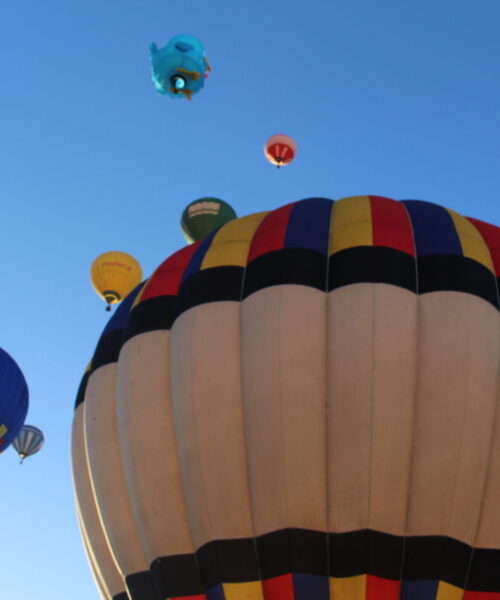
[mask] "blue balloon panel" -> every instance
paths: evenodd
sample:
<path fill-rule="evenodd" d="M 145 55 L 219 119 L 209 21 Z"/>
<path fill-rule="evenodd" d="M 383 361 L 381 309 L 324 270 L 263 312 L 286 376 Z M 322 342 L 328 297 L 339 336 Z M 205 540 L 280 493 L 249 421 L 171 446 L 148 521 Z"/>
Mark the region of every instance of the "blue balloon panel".
<path fill-rule="evenodd" d="M 7 352 L 0 348 L 0 452 L 3 452 L 12 442 L 17 436 L 25 420 L 28 409 L 29 399 L 28 386 L 21 370 L 17 364 Z"/>

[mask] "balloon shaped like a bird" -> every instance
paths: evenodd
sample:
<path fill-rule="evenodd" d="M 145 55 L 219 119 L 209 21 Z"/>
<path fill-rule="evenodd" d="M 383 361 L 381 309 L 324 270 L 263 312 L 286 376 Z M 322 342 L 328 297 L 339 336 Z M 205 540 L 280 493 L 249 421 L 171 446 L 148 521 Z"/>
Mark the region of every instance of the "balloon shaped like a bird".
<path fill-rule="evenodd" d="M 196 38 L 189 35 L 178 35 L 173 38 L 162 48 L 158 48 L 154 42 L 150 46 L 150 56 L 153 82 L 159 94 L 164 94 L 174 97 L 184 97 L 191 101 L 192 95 L 198 93 L 204 85 L 204 81 L 211 67 L 206 59 L 203 44 Z"/>

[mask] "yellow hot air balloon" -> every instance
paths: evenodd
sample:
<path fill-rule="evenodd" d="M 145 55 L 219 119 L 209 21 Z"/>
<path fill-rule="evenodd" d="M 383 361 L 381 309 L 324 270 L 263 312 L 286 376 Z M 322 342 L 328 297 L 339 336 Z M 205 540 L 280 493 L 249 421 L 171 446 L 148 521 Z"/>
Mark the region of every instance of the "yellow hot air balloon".
<path fill-rule="evenodd" d="M 90 273 L 92 285 L 97 294 L 107 302 L 106 311 L 110 310 L 110 305 L 119 302 L 139 284 L 142 278 L 142 270 L 138 261 L 133 257 L 125 252 L 115 251 L 111 251 L 102 254 L 96 258 L 92 264 Z"/>

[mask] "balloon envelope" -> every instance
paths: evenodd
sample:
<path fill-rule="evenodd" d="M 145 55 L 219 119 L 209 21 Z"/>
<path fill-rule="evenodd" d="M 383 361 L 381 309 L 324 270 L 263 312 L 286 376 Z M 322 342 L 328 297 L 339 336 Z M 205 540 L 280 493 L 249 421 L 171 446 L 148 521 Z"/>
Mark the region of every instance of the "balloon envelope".
<path fill-rule="evenodd" d="M 106 301 L 108 305 L 119 302 L 136 287 L 142 278 L 142 270 L 140 265 L 136 259 L 127 253 L 116 251 L 111 251 L 102 254 L 96 258 L 92 264 L 90 273 L 92 285 L 97 294 Z"/>
<path fill-rule="evenodd" d="M 96 554 L 109 599 L 127 591 L 133 598 L 223 598 L 351 600 L 460 598 L 493 599 L 500 595 L 500 417 L 498 387 L 500 356 L 498 277 L 500 273 L 500 229 L 427 202 L 364 196 L 337 200 L 314 198 L 230 221 L 203 242 L 187 246 L 166 260 L 140 290 L 117 309 L 100 339 L 78 395 L 73 425 L 73 464 L 76 495 L 85 537 Z"/>
<path fill-rule="evenodd" d="M 24 425 L 20 430 L 18 435 L 13 442 L 13 446 L 16 451 L 23 461 L 27 457 L 31 456 L 39 451 L 43 445 L 44 441 L 44 436 L 41 430 L 31 425 Z"/>
<path fill-rule="evenodd" d="M 29 396 L 27 384 L 23 374 L 19 367 L 9 354 L 0 348 L 0 452 L 3 452 L 11 443 L 17 435 L 24 422 L 28 410 L 29 400 Z"/>
<path fill-rule="evenodd" d="M 222 200 L 211 197 L 205 197 L 194 201 L 189 204 L 183 212 L 181 219 L 181 226 L 184 237 L 190 243 L 203 239 L 213 231 L 233 219 L 237 216 L 233 208 L 227 203 Z"/>
<path fill-rule="evenodd" d="M 205 79 L 210 68 L 205 56 L 204 48 L 199 39 L 189 35 L 178 35 L 170 40 L 165 47 L 159 49 L 153 42 L 150 47 L 150 56 L 153 82 L 159 94 L 165 94 L 175 98 L 183 97 L 191 100 L 192 95 L 197 93 L 203 88 Z"/>
<path fill-rule="evenodd" d="M 266 142 L 264 146 L 264 152 L 267 160 L 276 166 L 280 167 L 288 164 L 293 161 L 297 152 L 297 143 L 290 137 L 283 134 L 277 134 L 270 137 Z"/>

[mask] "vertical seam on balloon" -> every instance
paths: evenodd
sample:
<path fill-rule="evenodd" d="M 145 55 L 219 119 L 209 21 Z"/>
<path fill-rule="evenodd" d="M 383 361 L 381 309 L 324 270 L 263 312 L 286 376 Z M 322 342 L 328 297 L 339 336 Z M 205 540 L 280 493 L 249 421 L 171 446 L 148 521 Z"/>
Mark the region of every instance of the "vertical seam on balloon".
<path fill-rule="evenodd" d="M 478 536 L 483 514 L 486 495 L 486 490 L 488 486 L 491 465 L 492 461 L 496 424 L 500 417 L 499 403 L 500 387 L 500 369 L 497 368 L 497 373 L 496 398 L 494 414 L 492 421 L 492 425 L 489 449 L 488 458 L 482 490 L 481 504 L 478 516 L 476 530 L 474 538 L 474 545 L 472 548 L 469 562 L 464 583 L 462 598 L 464 598 L 472 568 L 473 560 L 478 541 Z M 500 314 L 497 308 L 497 331 L 499 328 L 499 322 L 498 317 Z M 497 364 L 500 353 L 497 352 Z"/>
<path fill-rule="evenodd" d="M 492 266 L 492 272 L 494 280 L 497 297 L 497 310 L 500 310 L 500 297 L 499 282 L 495 268 L 495 264 L 491 250 L 489 245 L 479 229 L 478 230 L 474 223 L 468 219 L 469 222 L 475 227 L 479 234 L 482 238 L 489 253 Z"/>
<path fill-rule="evenodd" d="M 453 481 L 453 491 L 451 495 L 451 505 L 448 514 L 447 530 L 449 533 L 450 530 L 453 500 L 456 496 L 455 491 L 457 485 L 458 473 L 462 455 L 462 444 L 467 410 L 467 393 L 469 377 L 469 369 L 465 369 L 465 383 L 462 392 L 463 412 L 461 421 L 459 441 L 459 447 L 457 461 Z M 474 548 L 470 546 L 470 553 L 468 566 L 466 574 L 466 579 L 468 578 L 474 552 Z M 467 314 L 470 312 L 469 307 L 470 298 L 467 294 L 463 299 L 465 306 L 465 311 Z M 467 339 L 465 344 L 465 348 L 469 349 L 470 327 L 467 330 Z M 466 584 L 466 580 L 464 580 L 464 584 L 462 596 L 463 598 L 465 594 Z M 470 323 L 470 319 L 466 318 L 467 323 Z M 470 364 L 469 359 L 466 364 Z M 448 537 L 453 538 L 450 534 Z"/>
<path fill-rule="evenodd" d="M 122 380 L 122 371 L 128 372 L 133 361 L 133 354 L 125 351 L 122 353 L 124 349 L 124 337 L 122 334 L 122 343 L 116 368 L 115 383 L 115 421 L 118 434 L 119 451 L 122 468 L 126 494 L 128 501 L 138 544 L 144 558 L 145 569 L 141 571 L 148 574 L 152 585 L 155 585 L 151 566 L 153 562 L 149 560 L 147 551 L 148 543 L 144 541 L 143 528 L 143 521 L 138 516 L 136 508 L 137 504 L 136 499 L 137 497 L 134 484 L 135 475 L 132 473 L 132 485 L 130 485 L 130 463 L 129 459 L 133 456 L 133 452 L 127 452 L 126 448 L 131 442 L 124 444 L 123 439 L 123 431 L 127 432 L 127 427 L 121 427 L 123 420 L 127 420 L 131 417 L 130 410 L 130 398 L 128 394 L 123 395 L 121 382 Z M 130 308 L 127 313 L 127 318 L 130 314 Z M 126 327 L 126 322 L 122 330 L 125 331 Z M 129 388 L 129 382 L 125 386 Z M 135 462 L 134 457 L 131 462 Z M 127 576 L 132 574 L 128 572 Z"/>
<path fill-rule="evenodd" d="M 370 425 L 369 434 L 369 442 L 368 447 L 369 451 L 368 468 L 366 520 L 366 527 L 369 531 L 368 544 L 368 558 L 365 581 L 365 598 L 368 598 L 368 588 L 373 549 L 373 532 L 371 519 L 372 505 L 371 507 L 372 496 L 374 439 L 373 428 L 374 430 L 374 408 L 375 396 L 374 392 L 375 376 L 376 348 L 376 339 L 377 283 L 371 282 L 371 289 L 372 306 L 371 315 L 371 340 L 370 349 L 371 371 L 369 391 L 370 395 L 370 410 L 369 421 Z"/>
<path fill-rule="evenodd" d="M 167 367 L 170 373 L 169 380 L 170 410 L 174 435 L 173 439 L 179 476 L 179 481 L 182 494 L 184 513 L 186 518 L 188 531 L 194 560 L 202 587 L 206 591 L 198 558 L 197 548 L 195 547 L 191 522 L 189 516 L 189 512 L 187 504 L 187 497 L 182 469 L 179 457 L 179 452 L 176 431 L 174 411 L 174 404 L 173 381 L 171 365 L 171 358 L 174 354 L 173 343 L 173 328 L 175 323 L 172 323 L 168 338 L 168 360 Z M 177 302 L 178 296 L 182 283 L 181 282 L 175 298 Z M 174 314 L 177 312 L 175 309 Z"/>
<path fill-rule="evenodd" d="M 213 539 L 214 535 L 214 529 L 212 519 L 211 511 L 206 508 L 208 504 L 206 495 L 206 491 L 209 486 L 206 484 L 207 480 L 207 474 L 204 469 L 200 469 L 201 473 L 203 500 L 201 504 L 206 515 L 206 518 L 210 533 L 210 538 Z M 204 427 L 202 423 L 200 426 L 196 408 L 197 403 L 193 403 L 191 406 L 192 419 L 195 436 L 195 442 L 196 452 L 199 457 L 203 454 L 200 450 L 199 441 L 199 431 L 203 431 Z M 194 323 L 196 327 L 196 322 L 199 318 L 198 311 L 194 310 L 191 311 L 194 318 Z M 196 365 L 192 370 L 196 372 Z M 216 561 L 219 562 L 217 555 Z M 189 337 L 193 336 L 191 332 Z"/>
<path fill-rule="evenodd" d="M 330 586 L 331 570 L 330 547 L 330 509 L 329 486 L 329 469 L 328 465 L 329 449 L 329 433 L 328 394 L 329 380 L 328 376 L 329 354 L 329 326 L 330 328 L 329 307 L 330 296 L 329 287 L 330 265 L 330 252 L 331 236 L 333 228 L 333 217 L 335 201 L 332 201 L 330 213 L 326 254 L 325 287 L 325 331 L 324 340 L 325 362 L 324 364 L 325 368 L 324 376 L 325 380 L 324 395 L 324 409 L 325 421 L 324 425 L 325 445 L 325 477 L 326 513 L 325 517 L 326 525 L 326 558 L 328 594 L 330 599 Z"/>
<path fill-rule="evenodd" d="M 247 255 L 243 267 L 239 297 L 239 320 L 240 350 L 239 354 L 240 372 L 240 396 L 244 447 L 247 487 L 249 498 L 250 523 L 252 530 L 253 545 L 256 559 L 258 575 L 263 599 L 267 600 L 263 584 L 262 573 L 255 528 L 254 515 L 254 508 L 250 475 L 248 451 L 247 422 L 246 416 L 243 380 L 243 373 L 244 367 L 242 359 L 244 343 L 242 321 L 243 314 L 244 292 L 245 282 L 248 263 L 248 258 L 254 237 L 260 226 L 257 226 L 250 239 L 247 248 Z"/>
<path fill-rule="evenodd" d="M 376 340 L 377 284 L 372 281 L 371 284 L 372 309 L 371 318 L 371 351 L 370 355 L 371 359 L 370 394 L 370 411 L 369 420 L 370 424 L 369 439 L 368 487 L 367 502 L 367 527 L 370 531 L 368 546 L 371 550 L 372 542 L 371 528 L 372 498 L 373 464 L 373 455 L 374 451 L 373 444 L 374 436 L 373 432 L 374 426 L 374 408 L 375 396 L 374 392 L 375 376 L 376 348 Z M 370 196 L 366 196 L 370 218 L 371 230 L 371 246 L 375 248 L 375 227 L 372 200 Z M 367 571 L 371 570 L 369 564 L 368 563 Z M 368 576 L 366 579 L 366 587 L 368 584 Z M 369 555 L 369 563 L 372 562 Z M 367 586 L 364 593 L 367 594 Z"/>
<path fill-rule="evenodd" d="M 107 366 L 109 370 L 113 369 L 114 372 L 107 375 L 111 380 L 113 389 L 110 395 L 110 406 L 109 421 L 116 430 L 116 457 L 118 469 L 112 474 L 119 477 L 117 477 L 122 493 L 122 505 L 126 505 L 126 511 L 131 520 L 126 519 L 129 529 L 129 535 L 132 539 L 131 552 L 127 548 L 124 552 L 123 544 L 119 545 L 122 561 L 124 576 L 126 582 L 126 577 L 138 572 L 149 572 L 149 567 L 135 521 L 126 479 L 121 449 L 120 438 L 120 433 L 117 422 L 117 398 L 118 388 L 117 384 L 118 364 L 118 359 Z M 115 523 L 110 523 L 106 530 L 110 532 L 107 537 L 112 538 L 116 541 L 117 533 L 121 528 L 117 528 Z M 107 515 L 114 514 L 114 511 L 108 506 Z M 99 404 L 102 412 L 102 408 L 103 404 L 102 400 Z M 120 526 L 124 523 L 120 518 L 119 524 Z M 110 433 L 111 429 L 109 427 L 106 432 Z M 101 376 L 103 372 L 101 369 Z"/>
<path fill-rule="evenodd" d="M 124 576 L 120 568 L 115 554 L 108 538 L 99 506 L 97 500 L 95 486 L 90 465 L 89 444 L 87 426 L 87 415 L 89 403 L 84 401 L 82 404 L 83 409 L 82 420 L 82 426 L 84 453 L 84 460 L 90 486 L 89 487 L 89 494 L 93 501 L 93 506 L 103 539 L 116 572 L 124 583 Z M 85 392 L 85 397 L 87 396 L 89 388 L 88 385 Z"/>
<path fill-rule="evenodd" d="M 98 514 L 91 483 L 87 459 L 85 453 L 84 422 L 83 405 L 78 416 L 78 408 L 75 414 L 72 429 L 72 444 L 71 448 L 74 491 L 78 510 L 81 516 L 82 529 L 82 533 L 87 530 L 89 522 L 85 517 L 89 517 L 88 512 L 92 513 L 93 519 L 97 525 L 97 539 L 101 535 L 102 546 L 112 572 L 106 571 L 106 575 L 101 567 L 102 576 L 107 588 L 112 589 L 116 580 L 122 580 L 110 551 L 109 546 L 105 537 L 100 519 Z M 94 548 L 99 548 L 99 540 L 96 545 L 95 535 L 93 540 L 94 544 L 89 544 L 95 554 Z M 82 502 L 86 495 L 93 506 L 88 506 L 88 502 Z M 82 509 L 85 504 L 89 507 L 85 515 L 83 514 Z M 76 476 L 77 472 L 83 473 L 83 479 Z M 79 439 L 74 431 L 80 429 Z M 76 421 L 77 417 L 80 422 L 80 428 Z M 120 589 L 124 589 L 122 584 Z"/>
<path fill-rule="evenodd" d="M 462 243 L 462 238 L 458 230 L 457 225 L 453 216 L 449 209 L 445 208 L 447 207 L 442 207 L 448 217 L 450 221 L 457 240 L 460 247 L 461 252 L 460 256 L 465 257 L 464 248 L 463 241 Z"/>
<path fill-rule="evenodd" d="M 369 424 L 368 461 L 367 490 L 367 501 L 365 519 L 366 517 L 366 528 L 368 532 L 367 550 L 368 550 L 365 581 L 364 588 L 364 597 L 368 598 L 368 578 L 371 568 L 373 545 L 373 538 L 371 524 L 371 510 L 372 490 L 373 468 L 373 450 L 374 406 L 375 357 L 376 352 L 375 333 L 377 289 L 377 285 L 373 280 L 369 284 L 371 288 L 371 329 L 370 350 L 371 370 L 369 389 L 369 407 L 370 405 Z M 373 248 L 375 244 L 373 210 L 370 196 L 365 196 L 367 203 L 370 217 L 371 231 L 371 245 Z"/>
<path fill-rule="evenodd" d="M 285 523 L 289 523 L 288 495 L 287 491 L 288 486 L 287 475 L 287 462 L 285 458 L 285 443 L 284 432 L 285 426 L 283 414 L 284 395 L 282 382 L 283 380 L 283 358 L 282 354 L 283 342 L 283 324 L 281 310 L 278 309 L 279 318 L 278 323 L 278 345 L 277 349 L 278 371 L 279 376 L 278 389 L 279 427 L 278 433 L 280 441 L 279 447 L 280 451 L 279 455 L 281 467 L 281 471 L 283 475 L 283 499 L 284 517 Z M 283 286 L 278 285 L 276 288 L 275 309 L 282 305 L 282 300 L 284 296 Z"/>
<path fill-rule="evenodd" d="M 182 474 L 183 471 L 179 459 L 179 454 L 177 440 L 177 436 L 174 435 L 174 440 L 179 468 L 180 481 L 184 500 L 184 507 L 187 520 L 189 533 L 193 550 L 193 555 L 201 584 L 205 593 L 207 590 L 206 584 L 203 578 L 203 574 L 199 562 L 198 551 L 204 544 L 199 547 L 195 546 L 192 524 L 188 507 L 185 480 Z M 175 324 L 182 315 L 179 312 L 179 298 L 183 285 L 186 280 L 185 275 L 191 264 L 198 254 L 201 243 L 189 258 L 184 267 L 175 298 L 174 320 L 171 326 L 169 340 L 169 357 L 174 356 L 174 350 L 172 346 L 173 336 L 173 332 Z M 169 382 L 172 405 L 172 415 L 174 423 L 174 434 L 176 430 L 175 424 L 173 395 L 173 379 L 171 376 Z M 195 434 L 196 446 L 198 443 L 198 436 Z M 193 425 L 195 432 L 197 431 L 196 425 Z M 196 424 L 196 419 L 191 418 Z M 216 234 L 212 233 L 212 238 Z M 196 272 L 199 272 L 199 267 Z M 207 503 L 202 503 L 203 506 Z M 204 255 L 206 254 L 206 249 Z"/>
<path fill-rule="evenodd" d="M 458 477 L 463 451 L 463 440 L 467 409 L 467 392 L 469 388 L 470 372 L 469 366 L 464 369 L 464 385 L 461 389 L 462 411 L 462 415 L 459 433 L 459 440 L 457 457 L 453 479 L 450 510 L 448 512 L 447 527 L 447 531 L 450 531 L 454 500 L 456 496 L 455 492 L 457 485 Z M 467 351 L 467 357 L 470 352 L 469 348 L 470 342 L 470 310 L 469 301 L 470 303 L 469 295 L 464 295 L 463 300 L 466 316 L 467 316 L 466 321 L 469 325 L 466 331 L 466 339 L 464 345 Z M 470 360 L 467 360 L 467 365 L 470 365 Z"/>
<path fill-rule="evenodd" d="M 196 562 L 200 575 L 200 577 L 203 587 L 205 587 L 205 582 L 203 581 L 202 572 L 198 562 L 198 551 L 204 544 L 197 548 L 194 542 L 194 537 L 192 527 L 192 523 L 190 517 L 190 511 L 188 510 L 187 501 L 186 503 L 186 514 L 189 525 L 189 530 L 190 532 L 192 545 Z M 190 417 L 189 419 L 194 430 L 195 447 L 197 448 L 197 454 L 201 454 L 198 449 L 198 440 L 196 418 L 196 410 L 193 410 L 193 404 L 191 404 L 190 413 Z M 184 479 L 181 475 L 181 479 L 184 495 L 186 499 L 188 495 L 185 488 Z M 200 504 L 204 507 L 206 506 L 206 502 L 204 501 Z M 212 530 L 212 526 L 208 518 L 210 530 Z M 205 485 L 203 482 L 203 490 L 205 489 Z M 176 429 L 174 426 L 174 431 Z M 219 561 L 216 559 L 217 563 Z"/>
<path fill-rule="evenodd" d="M 98 572 L 101 582 L 101 589 L 106 589 L 107 593 L 102 595 L 111 596 L 109 588 L 103 581 L 102 573 L 97 571 L 97 560 L 95 556 L 95 552 L 89 539 L 88 534 L 84 525 L 84 521 L 81 510 L 81 506 L 79 500 L 77 490 L 76 479 L 73 475 L 75 502 L 76 506 L 77 520 L 81 536 L 84 542 L 84 546 L 86 551 L 89 562 L 93 568 L 93 572 L 97 579 Z M 74 458 L 73 451 L 72 453 L 72 464 Z M 73 449 L 73 442 L 72 444 L 72 451 Z"/>
<path fill-rule="evenodd" d="M 406 213 L 410 227 L 412 237 L 414 253 L 415 279 L 416 313 L 416 322 L 415 324 L 416 332 L 414 366 L 414 383 L 413 406 L 411 435 L 410 446 L 410 453 L 408 463 L 408 472 L 404 534 L 402 541 L 402 545 L 400 571 L 400 580 L 399 599 L 403 600 L 404 580 L 404 573 L 408 532 L 413 468 L 415 452 L 415 429 L 418 397 L 419 391 L 419 363 L 420 341 L 420 324 L 421 308 L 419 288 L 418 254 L 413 223 L 411 216 L 404 201 L 400 201 Z"/>
<path fill-rule="evenodd" d="M 130 529 L 131 534 L 135 541 L 138 545 L 138 549 L 127 556 L 127 561 L 138 566 L 142 562 L 141 572 L 150 572 L 147 559 L 134 516 L 130 494 L 128 488 L 121 447 L 121 433 L 118 427 L 117 417 L 118 391 L 118 383 L 117 379 L 118 373 L 118 359 L 110 365 L 114 368 L 114 372 L 111 377 L 113 384 L 112 403 L 112 411 L 111 420 L 114 428 L 116 428 L 116 440 L 117 460 L 119 468 L 118 473 L 123 485 L 123 501 L 127 506 L 127 514 L 132 517 L 132 521 Z M 127 576 L 133 573 L 126 573 Z"/>
<path fill-rule="evenodd" d="M 100 592 L 103 597 L 108 597 L 111 595 L 108 587 L 105 583 L 103 579 L 102 574 L 98 568 L 95 556 L 91 549 L 90 543 L 84 529 L 81 525 L 80 518 L 78 520 L 82 537 L 84 544 L 83 544 L 87 555 L 88 561 L 91 567 L 91 570 L 96 586 Z"/>
<path fill-rule="evenodd" d="M 488 477 L 491 465 L 495 435 L 495 425 L 498 418 L 499 406 L 498 399 L 500 391 L 500 374 L 497 368 L 497 388 L 495 408 L 488 457 L 488 462 L 486 466 L 486 471 L 483 484 L 483 492 L 481 496 L 481 504 L 477 521 L 476 532 L 474 538 L 474 546 L 471 553 L 470 560 L 468 565 L 464 583 L 464 590 L 462 596 L 464 598 L 472 567 L 472 563 L 474 556 L 480 526 L 484 508 L 484 504 L 488 482 Z M 479 229 L 469 220 L 476 229 L 481 237 L 482 237 L 490 255 L 491 263 L 493 267 L 493 275 L 495 282 L 495 288 L 497 295 L 497 316 L 500 305 L 500 293 L 498 287 L 498 279 L 496 275 L 495 266 L 489 245 Z M 498 315 L 497 317 L 497 330 L 498 328 Z"/>

